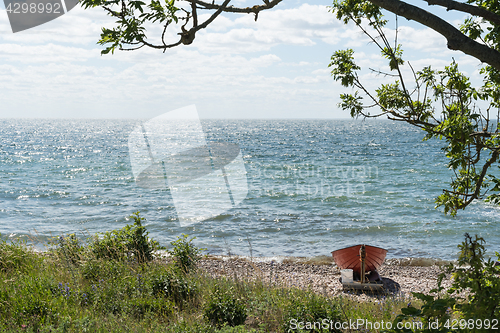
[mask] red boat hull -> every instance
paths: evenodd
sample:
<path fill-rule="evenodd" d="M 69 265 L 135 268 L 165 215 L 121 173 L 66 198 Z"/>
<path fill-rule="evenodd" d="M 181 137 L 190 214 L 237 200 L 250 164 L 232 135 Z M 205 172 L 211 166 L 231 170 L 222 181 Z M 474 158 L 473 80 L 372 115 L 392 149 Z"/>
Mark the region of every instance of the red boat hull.
<path fill-rule="evenodd" d="M 361 244 L 337 250 L 332 252 L 333 258 L 337 266 L 341 269 L 351 269 L 355 272 L 361 273 L 361 264 L 359 252 L 361 247 Z M 387 252 L 387 250 L 377 247 L 365 245 L 366 254 L 365 263 L 365 272 L 377 270 L 381 266 L 385 259 Z"/>

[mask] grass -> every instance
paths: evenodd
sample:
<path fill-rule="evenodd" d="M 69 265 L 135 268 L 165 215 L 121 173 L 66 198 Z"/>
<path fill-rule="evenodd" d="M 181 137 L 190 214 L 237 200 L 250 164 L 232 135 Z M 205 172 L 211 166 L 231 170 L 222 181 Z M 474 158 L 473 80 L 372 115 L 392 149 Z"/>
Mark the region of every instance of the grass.
<path fill-rule="evenodd" d="M 359 303 L 347 297 L 328 297 L 316 294 L 311 291 L 271 284 L 264 280 L 245 281 L 238 277 L 216 279 L 206 276 L 195 267 L 200 251 L 192 250 L 190 241 L 184 235 L 171 245 L 179 248 L 170 251 L 178 256 L 169 262 L 154 257 L 151 250 L 160 247 L 157 243 L 148 239 L 139 219 L 135 219 L 135 225 L 90 239 L 88 244 L 82 245 L 77 238 L 71 235 L 58 238 L 54 243 L 51 251 L 39 254 L 24 243 L 0 243 L 0 332 L 227 332 L 296 332 L 290 326 L 290 322 L 312 322 L 327 319 L 333 322 L 362 318 L 373 321 L 392 321 L 403 307 L 407 306 L 408 300 L 399 296 L 388 296 L 376 298 L 369 302 Z M 340 330 L 328 329 L 323 332 L 334 332 Z"/>

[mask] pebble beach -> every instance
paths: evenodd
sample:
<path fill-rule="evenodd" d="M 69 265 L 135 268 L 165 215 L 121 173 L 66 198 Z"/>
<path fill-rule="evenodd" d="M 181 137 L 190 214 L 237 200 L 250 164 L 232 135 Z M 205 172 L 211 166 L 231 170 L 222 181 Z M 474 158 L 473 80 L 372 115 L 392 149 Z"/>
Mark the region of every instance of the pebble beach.
<path fill-rule="evenodd" d="M 303 260 L 261 261 L 258 257 L 253 259 L 236 257 L 210 256 L 200 261 L 199 266 L 203 272 L 213 277 L 225 276 L 229 278 L 248 280 L 260 279 L 266 283 L 288 287 L 295 287 L 303 289 L 311 289 L 315 292 L 328 296 L 344 295 L 348 297 L 352 297 L 362 301 L 370 299 L 374 296 L 367 293 L 356 293 L 345 291 L 340 281 L 340 269 L 332 262 L 324 261 L 316 263 Z M 429 293 L 431 289 L 436 288 L 438 275 L 442 272 L 440 265 L 446 262 L 435 261 L 432 265 L 422 266 L 415 266 L 412 260 L 388 259 L 378 270 L 383 282 L 386 293 L 411 298 L 413 292 Z M 443 281 L 442 287 L 449 287 L 452 283 L 448 275 Z"/>

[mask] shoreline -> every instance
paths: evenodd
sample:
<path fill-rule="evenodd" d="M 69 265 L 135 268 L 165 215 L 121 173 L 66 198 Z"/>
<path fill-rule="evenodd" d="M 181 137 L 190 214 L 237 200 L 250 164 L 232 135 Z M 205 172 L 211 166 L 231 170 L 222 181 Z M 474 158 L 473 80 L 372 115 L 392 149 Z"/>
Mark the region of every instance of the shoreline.
<path fill-rule="evenodd" d="M 234 259 L 238 259 L 256 262 L 265 262 L 286 263 L 298 263 L 320 265 L 335 265 L 332 255 L 308 256 L 288 256 L 284 255 L 262 256 L 253 256 L 232 254 L 226 255 L 213 254 L 209 253 L 204 253 L 202 256 L 210 258 L 217 258 L 225 261 Z M 421 257 L 401 257 L 397 258 L 386 258 L 383 265 L 394 266 L 404 266 L 427 267 L 436 265 L 440 266 L 456 262 L 456 260 L 450 260 L 437 258 Z M 34 252 L 42 254 L 51 250 L 47 247 L 41 248 L 33 244 L 27 243 L 26 246 Z M 159 250 L 154 253 L 160 258 L 165 258 L 170 255 L 164 250 Z M 11 239 L 4 240 L 9 244 L 13 242 Z"/>
<path fill-rule="evenodd" d="M 255 257 L 244 255 L 222 255 L 206 254 L 206 256 L 213 259 L 217 258 L 225 261 L 235 259 L 239 259 L 256 262 L 270 262 L 274 261 L 276 263 L 297 263 L 321 265 L 335 265 L 335 263 L 332 256 L 328 256 L 324 255 L 320 256 L 285 256 L 277 255 L 273 256 Z M 406 266 L 427 267 L 436 265 L 439 266 L 457 262 L 454 260 L 446 260 L 437 258 L 417 257 L 403 257 L 399 258 L 385 258 L 384 265 L 393 266 Z"/>
<path fill-rule="evenodd" d="M 296 258 L 284 257 L 280 262 L 267 257 L 213 256 L 206 256 L 198 263 L 198 267 L 206 274 L 215 278 L 224 276 L 232 279 L 253 280 L 259 279 L 266 283 L 288 287 L 295 287 L 303 289 L 310 289 L 317 293 L 327 296 L 337 296 L 342 295 L 360 301 L 378 300 L 383 294 L 374 295 L 344 291 L 340 279 L 340 271 L 333 261 L 321 260 L 312 261 L 308 258 Z M 407 258 L 407 260 L 395 259 L 387 259 L 378 271 L 383 281 L 386 292 L 385 294 L 392 294 L 398 297 L 412 298 L 412 292 L 428 293 L 432 289 L 437 287 L 437 277 L 442 272 L 441 265 L 449 263 L 441 260 L 415 260 L 419 258 Z M 443 281 L 442 286 L 448 288 L 451 284 L 451 277 L 447 276 Z"/>

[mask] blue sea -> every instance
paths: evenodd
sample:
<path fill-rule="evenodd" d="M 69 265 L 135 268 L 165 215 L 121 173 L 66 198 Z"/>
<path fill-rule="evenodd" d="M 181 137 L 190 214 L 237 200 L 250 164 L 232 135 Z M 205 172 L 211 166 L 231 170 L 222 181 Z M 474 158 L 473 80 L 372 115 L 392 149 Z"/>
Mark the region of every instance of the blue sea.
<path fill-rule="evenodd" d="M 388 258 L 416 257 L 456 259 L 459 244 L 466 232 L 484 237 L 490 255 L 499 250 L 500 238 L 500 208 L 481 201 L 476 202 L 454 217 L 444 215 L 441 209 L 435 209 L 434 199 L 448 186 L 452 173 L 447 167 L 447 160 L 441 149 L 445 143 L 438 140 L 422 141 L 424 132 L 402 123 L 380 120 L 201 120 L 207 142 L 221 141 L 238 143 L 247 174 L 248 194 L 244 200 L 222 214 L 187 226 L 180 226 L 170 189 L 150 189 L 136 186 L 129 155 L 128 136 L 142 120 L 40 120 L 0 119 L 0 232 L 3 239 L 24 239 L 42 248 L 51 237 L 74 232 L 84 239 L 87 235 L 123 227 L 131 221 L 126 217 L 139 210 L 151 237 L 166 245 L 183 233 L 196 237 L 195 244 L 214 254 L 229 254 L 261 256 L 321 256 L 343 247 L 363 243 L 388 249 Z"/>

